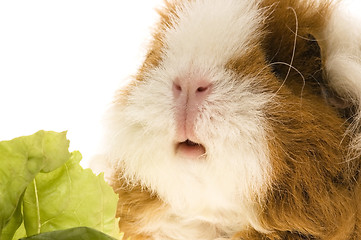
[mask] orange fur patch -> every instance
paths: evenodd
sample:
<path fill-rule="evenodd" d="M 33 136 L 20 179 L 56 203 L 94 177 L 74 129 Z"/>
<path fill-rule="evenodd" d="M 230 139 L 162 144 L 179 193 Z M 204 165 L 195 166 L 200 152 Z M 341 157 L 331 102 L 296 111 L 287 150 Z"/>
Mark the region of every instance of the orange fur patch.
<path fill-rule="evenodd" d="M 124 239 L 131 237 L 132 240 L 140 240 L 151 239 L 151 236 L 146 233 L 141 232 L 140 229 L 141 229 L 154 221 L 157 221 L 158 217 L 166 210 L 165 204 L 160 201 L 155 195 L 151 195 L 146 189 L 144 189 L 138 185 L 130 185 L 122 181 L 122 175 L 123 174 L 119 173 L 114 175 L 112 183 L 112 187 L 119 196 L 118 206 L 117 211 L 116 217 L 120 217 L 119 226 L 120 232 L 124 232 Z"/>

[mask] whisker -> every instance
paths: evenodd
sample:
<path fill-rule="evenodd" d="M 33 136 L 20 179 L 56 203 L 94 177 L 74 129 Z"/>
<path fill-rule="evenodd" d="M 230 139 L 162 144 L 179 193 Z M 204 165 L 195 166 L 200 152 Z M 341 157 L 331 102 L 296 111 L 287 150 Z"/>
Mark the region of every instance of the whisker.
<path fill-rule="evenodd" d="M 291 65 L 287 63 L 283 62 L 275 62 L 271 63 L 267 65 L 260 70 L 256 76 L 256 79 L 262 71 L 268 67 L 274 65 L 278 65 L 278 64 L 282 65 L 286 65 L 287 66 L 291 69 L 295 70 L 301 77 L 303 81 L 303 87 L 305 84 L 305 77 L 303 75 L 298 69 Z M 277 94 L 284 85 L 287 79 L 285 78 L 282 83 L 278 90 L 275 92 L 275 96 Z"/>
<path fill-rule="evenodd" d="M 290 63 L 280 62 L 274 62 L 269 64 L 264 67 L 257 73 L 256 78 L 260 75 L 263 70 L 273 65 L 279 65 L 277 64 L 284 65 L 285 65 L 289 67 L 286 75 L 281 85 L 278 89 L 274 94 L 274 95 L 278 95 L 277 94 L 284 85 L 286 82 L 289 76 L 291 69 L 295 70 L 301 77 L 303 81 L 303 85 L 301 93 L 301 97 L 302 99 L 302 94 L 305 84 L 305 78 L 303 75 L 296 67 L 292 66 L 292 65 L 294 61 L 296 49 L 297 41 L 299 26 L 298 19 L 296 11 L 292 7 L 288 7 L 288 9 L 292 10 L 295 16 L 295 32 L 293 31 L 291 32 L 295 34 L 294 41 Z"/>
<path fill-rule="evenodd" d="M 299 29 L 298 23 L 298 19 L 297 14 L 294 9 L 295 8 L 289 7 L 286 9 L 291 9 L 293 12 L 295 16 L 295 24 L 296 24 L 295 28 L 295 32 L 294 43 L 293 47 L 291 60 L 290 62 L 288 71 L 286 75 L 285 80 L 286 81 L 289 75 L 291 70 L 291 66 L 293 63 L 295 55 L 296 48 L 297 42 L 298 29 Z"/>
<path fill-rule="evenodd" d="M 291 28 L 287 26 L 287 27 L 293 34 L 297 35 L 297 37 L 307 41 L 313 42 L 317 42 L 322 41 L 328 39 L 326 38 L 319 38 L 317 39 L 305 37 L 301 35 L 296 34 L 296 32 L 294 32 Z"/>

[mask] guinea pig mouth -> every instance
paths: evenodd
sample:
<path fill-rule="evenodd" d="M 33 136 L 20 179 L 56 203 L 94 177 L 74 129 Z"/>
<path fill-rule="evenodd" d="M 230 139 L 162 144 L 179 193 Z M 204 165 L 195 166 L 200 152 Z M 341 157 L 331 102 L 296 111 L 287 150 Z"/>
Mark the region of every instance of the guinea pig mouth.
<path fill-rule="evenodd" d="M 202 144 L 194 142 L 188 139 L 186 140 L 178 143 L 176 147 L 176 154 L 182 157 L 189 159 L 198 159 L 204 157 L 206 153 L 206 149 L 205 148 Z"/>

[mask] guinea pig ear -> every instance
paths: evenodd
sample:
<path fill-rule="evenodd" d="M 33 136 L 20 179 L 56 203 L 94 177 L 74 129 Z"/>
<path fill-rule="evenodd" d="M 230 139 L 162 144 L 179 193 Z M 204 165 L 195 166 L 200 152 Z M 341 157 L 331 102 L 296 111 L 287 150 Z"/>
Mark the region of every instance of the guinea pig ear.
<path fill-rule="evenodd" d="M 347 66 L 351 59 L 342 62 L 337 55 L 342 55 L 343 49 L 346 46 L 357 43 L 358 47 L 351 48 L 345 55 L 352 56 L 359 60 L 360 59 L 361 41 L 354 41 L 355 37 L 350 34 L 357 35 L 361 38 L 361 26 L 360 22 L 351 24 L 352 21 L 345 18 L 345 13 L 340 13 L 340 5 L 331 0 L 315 1 L 292 0 L 275 2 L 270 0 L 264 0 L 266 14 L 265 37 L 262 43 L 266 54 L 266 58 L 274 73 L 284 85 L 290 88 L 297 95 L 301 96 L 304 87 L 309 87 L 313 93 L 321 95 L 328 104 L 338 109 L 346 119 L 354 114 L 355 105 L 360 105 L 355 99 L 361 99 L 361 80 L 357 81 L 356 77 L 361 76 L 359 65 L 354 67 L 352 76 L 355 80 L 346 80 L 349 82 L 356 82 L 359 84 L 355 88 L 350 86 L 345 86 L 343 82 L 337 82 L 341 73 L 344 79 L 346 75 L 351 75 Z M 346 30 L 350 25 L 357 29 L 350 32 Z M 357 94 L 349 92 L 355 89 L 358 89 Z M 341 39 L 346 35 L 349 39 Z M 343 45 L 341 41 L 346 41 Z M 356 60 L 352 62 L 356 65 Z"/>
<path fill-rule="evenodd" d="M 309 85 L 317 94 L 321 94 L 321 86 L 324 82 L 321 55 L 321 51 L 318 40 L 314 33 L 316 33 L 323 29 L 325 22 L 324 16 L 328 14 L 329 4 L 317 3 L 309 1 L 278 1 L 264 0 L 264 8 L 266 12 L 265 36 L 262 43 L 266 54 L 266 58 L 274 73 L 284 84 L 292 89 L 295 94 L 302 94 L 302 89 L 304 85 Z"/>
<path fill-rule="evenodd" d="M 353 151 L 357 158 L 361 155 L 361 27 L 361 18 L 359 13 L 361 9 L 360 0 L 332 0 L 314 1 L 296 0 L 280 1 L 264 0 L 263 2 L 266 13 L 265 36 L 262 43 L 267 59 L 275 74 L 285 86 L 289 87 L 295 94 L 302 96 L 302 92 L 305 87 L 309 90 L 324 97 L 327 103 L 338 109 L 350 123 L 349 133 L 353 138 Z"/>

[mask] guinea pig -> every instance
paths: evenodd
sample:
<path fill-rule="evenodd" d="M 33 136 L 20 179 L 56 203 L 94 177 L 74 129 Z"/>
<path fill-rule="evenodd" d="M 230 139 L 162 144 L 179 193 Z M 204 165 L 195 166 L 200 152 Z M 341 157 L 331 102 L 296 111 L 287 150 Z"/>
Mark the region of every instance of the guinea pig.
<path fill-rule="evenodd" d="M 119 197 L 117 213 L 120 231 L 133 240 L 211 240 L 215 239 L 270 240 L 298 240 L 305 239 L 340 240 L 361 239 L 360 140 L 361 59 L 361 20 L 353 10 L 351 1 L 271 0 L 175 0 L 165 2 L 143 63 L 130 83 L 116 93 L 115 99 L 107 113 L 106 130 L 102 163 L 109 166 L 110 182 Z"/>

